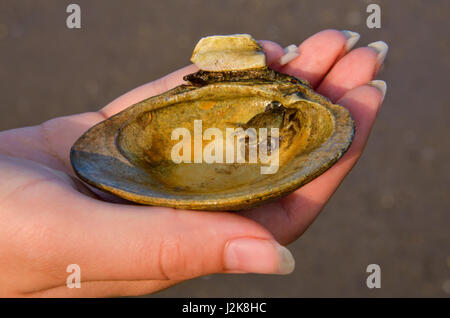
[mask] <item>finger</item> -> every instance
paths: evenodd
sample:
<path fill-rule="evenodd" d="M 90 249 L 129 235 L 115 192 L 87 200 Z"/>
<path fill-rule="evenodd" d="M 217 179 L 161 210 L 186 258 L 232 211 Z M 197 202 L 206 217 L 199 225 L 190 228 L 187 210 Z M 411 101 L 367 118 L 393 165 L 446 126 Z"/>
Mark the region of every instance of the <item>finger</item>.
<path fill-rule="evenodd" d="M 364 84 L 372 80 L 384 59 L 387 53 L 387 46 L 379 50 L 370 47 L 360 48 L 356 49 L 349 53 L 336 63 L 331 70 L 326 76 L 318 88 L 318 92 L 327 97 L 334 102 L 344 95 L 347 91 Z"/>
<path fill-rule="evenodd" d="M 364 85 L 348 91 L 338 103 L 349 109 L 355 121 L 356 133 L 352 144 L 344 156 L 326 172 L 320 176 L 291 194 L 270 205 L 243 212 L 242 214 L 258 222 L 268 229 L 281 244 L 287 244 L 298 238 L 316 218 L 322 208 L 337 188 L 343 179 L 355 164 L 362 153 L 383 98 L 384 93 L 373 86 Z"/>
<path fill-rule="evenodd" d="M 233 272 L 287 274 L 293 270 L 294 261 L 289 251 L 279 245 L 268 231 L 255 222 L 232 213 L 182 211 L 166 208 L 138 206 L 128 206 L 102 202 L 80 194 L 67 185 L 50 180 L 40 183 L 35 183 L 21 190 L 21 195 L 26 199 L 8 208 L 17 215 L 17 222 L 21 224 L 21 231 L 15 235 L 15 241 L 21 242 L 27 240 L 27 246 L 17 250 L 17 258 L 25 262 L 33 274 L 20 289 L 23 292 L 32 292 L 62 286 L 70 275 L 65 271 L 71 263 L 80 266 L 81 282 L 104 281 L 183 280 L 203 275 L 221 272 Z M 52 197 L 44 195 L 52 192 Z"/>
<path fill-rule="evenodd" d="M 348 39 L 344 33 L 336 30 L 324 30 L 310 37 L 300 44 L 299 49 L 300 55 L 279 70 L 284 73 L 305 79 L 314 87 L 318 84 L 335 62 L 336 60 L 345 50 L 351 48 L 346 45 Z"/>
<path fill-rule="evenodd" d="M 73 233 L 67 243 L 76 242 L 75 250 L 69 259 L 80 266 L 86 281 L 134 280 L 182 280 L 213 273 L 230 271 L 286 274 L 293 270 L 294 263 L 291 253 L 276 242 L 268 231 L 255 222 L 234 214 L 186 211 L 167 208 L 117 205 L 94 200 L 86 197 L 77 199 L 76 210 L 81 221 L 77 224 L 80 230 Z"/>
<path fill-rule="evenodd" d="M 278 70 L 280 67 L 278 63 L 279 60 L 285 53 L 283 49 L 278 43 L 272 41 L 262 40 L 258 41 L 258 42 L 261 46 L 266 56 L 266 64 L 273 69 L 274 69 Z"/>
<path fill-rule="evenodd" d="M 188 74 L 198 71 L 198 68 L 194 65 L 190 65 L 167 75 L 157 80 L 142 85 L 119 97 L 103 108 L 99 111 L 106 117 L 109 117 L 119 112 L 127 107 L 152 96 L 157 95 L 184 83 L 183 77 Z M 266 55 L 266 63 L 269 65 L 278 59 L 283 53 L 283 49 L 276 42 L 262 40 L 258 42 L 262 47 Z"/>

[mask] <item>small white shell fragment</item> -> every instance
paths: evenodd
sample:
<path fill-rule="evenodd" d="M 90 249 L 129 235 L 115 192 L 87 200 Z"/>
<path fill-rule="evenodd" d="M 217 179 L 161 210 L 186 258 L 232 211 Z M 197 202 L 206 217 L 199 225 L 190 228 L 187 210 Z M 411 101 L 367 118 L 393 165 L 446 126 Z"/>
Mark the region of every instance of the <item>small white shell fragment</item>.
<path fill-rule="evenodd" d="M 191 60 L 199 69 L 207 71 L 222 71 L 239 70 L 264 67 L 266 66 L 266 60 L 264 52 L 257 42 L 249 34 L 234 34 L 236 35 L 216 36 L 203 37 L 197 44 L 193 52 Z"/>
<path fill-rule="evenodd" d="M 279 58 L 279 63 L 280 65 L 284 65 L 288 63 L 294 59 L 298 56 L 299 56 L 299 50 L 297 46 L 293 44 L 285 48 L 284 49 L 285 54 Z"/>

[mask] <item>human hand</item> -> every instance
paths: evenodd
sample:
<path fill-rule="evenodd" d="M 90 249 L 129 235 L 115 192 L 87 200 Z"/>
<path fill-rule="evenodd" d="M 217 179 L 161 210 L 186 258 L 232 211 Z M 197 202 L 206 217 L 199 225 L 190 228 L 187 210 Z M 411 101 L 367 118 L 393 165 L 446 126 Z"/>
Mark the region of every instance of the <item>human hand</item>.
<path fill-rule="evenodd" d="M 327 30 L 311 36 L 300 45 L 300 56 L 281 68 L 276 61 L 284 52 L 277 43 L 261 40 L 270 67 L 308 80 L 317 91 L 350 110 L 356 125 L 355 138 L 347 153 L 325 173 L 291 194 L 275 202 L 250 210 L 237 213 L 215 212 L 199 212 L 159 207 L 139 206 L 108 201 L 109 197 L 85 185 L 74 176 L 69 159 L 69 149 L 76 139 L 90 127 L 141 100 L 163 92 L 182 83 L 182 76 L 196 71 L 195 66 L 188 66 L 156 81 L 141 86 L 120 97 L 99 111 L 52 119 L 38 126 L 16 129 L 0 133 L 0 203 L 2 207 L 0 214 L 0 296 L 112 296 L 148 294 L 168 287 L 180 281 L 207 274 L 241 272 L 286 274 L 293 270 L 294 262 L 288 250 L 281 246 L 296 240 L 310 225 L 362 153 L 383 98 L 384 91 L 367 84 L 376 73 L 385 53 L 366 47 L 346 52 L 347 37 L 339 31 Z M 80 290 L 66 288 L 67 267 L 70 263 L 80 265 L 82 282 Z"/>

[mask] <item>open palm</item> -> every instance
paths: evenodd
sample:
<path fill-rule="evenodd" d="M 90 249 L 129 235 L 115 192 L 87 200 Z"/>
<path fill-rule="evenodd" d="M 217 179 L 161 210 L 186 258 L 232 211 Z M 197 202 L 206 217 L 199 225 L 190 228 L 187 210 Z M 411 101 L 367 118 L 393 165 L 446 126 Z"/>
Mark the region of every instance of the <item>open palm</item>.
<path fill-rule="evenodd" d="M 69 148 L 88 128 L 141 100 L 160 93 L 183 83 L 182 77 L 197 70 L 192 65 L 128 92 L 97 112 L 85 113 L 52 119 L 38 126 L 10 130 L 0 133 L 0 221 L 2 225 L 0 229 L 0 296 L 106 296 L 146 294 L 160 290 L 180 281 L 207 274 L 243 272 L 287 274 L 293 270 L 294 262 L 288 250 L 282 246 L 296 240 L 309 226 L 361 155 L 383 98 L 383 90 L 367 84 L 375 75 L 386 53 L 369 47 L 359 48 L 350 52 L 346 50 L 347 37 L 339 31 L 327 30 L 311 36 L 300 45 L 300 55 L 281 68 L 277 61 L 284 53 L 278 44 L 268 41 L 260 41 L 266 53 L 268 64 L 279 71 L 306 79 L 320 93 L 349 109 L 356 123 L 355 139 L 348 151 L 335 165 L 322 175 L 293 193 L 275 202 L 250 210 L 238 213 L 216 212 L 198 212 L 159 207 L 137 206 L 107 196 L 85 185 L 75 177 L 69 161 Z M 66 288 L 67 268 L 68 264 L 78 264 L 81 269 L 81 289 Z"/>

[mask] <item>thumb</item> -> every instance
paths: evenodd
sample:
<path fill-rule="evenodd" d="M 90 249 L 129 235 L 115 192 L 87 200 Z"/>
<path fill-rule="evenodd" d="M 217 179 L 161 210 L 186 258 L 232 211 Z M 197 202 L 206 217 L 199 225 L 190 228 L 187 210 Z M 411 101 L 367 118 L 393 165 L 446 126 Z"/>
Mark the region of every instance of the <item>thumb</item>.
<path fill-rule="evenodd" d="M 126 206 L 96 201 L 88 199 L 90 207 L 76 206 L 83 211 L 89 211 L 89 216 L 84 226 L 83 233 L 91 233 L 91 238 L 78 248 L 81 268 L 85 267 L 83 280 L 160 280 L 164 279 L 181 280 L 214 273 L 227 272 L 239 272 L 287 274 L 293 271 L 295 262 L 290 252 L 276 242 L 268 231 L 255 222 L 236 214 L 215 212 L 196 212 L 157 207 Z"/>

